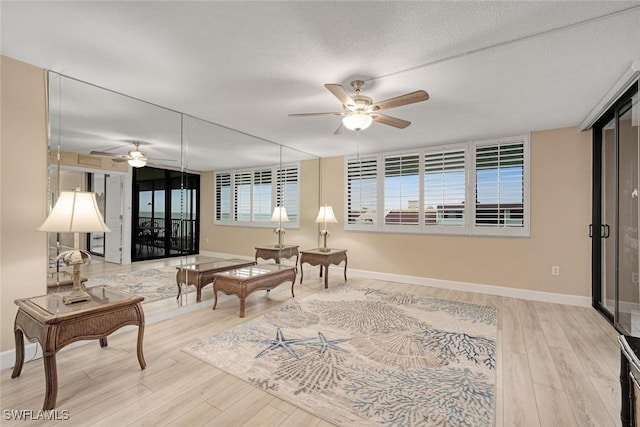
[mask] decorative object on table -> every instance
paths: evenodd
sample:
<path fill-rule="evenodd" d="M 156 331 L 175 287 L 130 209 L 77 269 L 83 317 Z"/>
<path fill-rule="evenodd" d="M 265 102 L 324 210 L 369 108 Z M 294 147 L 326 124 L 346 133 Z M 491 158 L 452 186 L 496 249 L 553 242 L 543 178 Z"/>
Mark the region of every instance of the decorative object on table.
<path fill-rule="evenodd" d="M 290 303 L 231 329 L 187 347 L 184 351 L 333 424 L 347 426 L 383 425 L 388 426 L 493 426 L 495 415 L 497 311 L 495 307 L 375 289 L 341 286 Z"/>
<path fill-rule="evenodd" d="M 315 223 L 323 223 L 323 228 L 320 232 L 320 234 L 323 238 L 323 247 L 319 249 L 324 252 L 328 252 L 329 250 L 327 247 L 327 237 L 329 233 L 327 227 L 327 223 L 337 223 L 337 220 L 334 214 L 332 207 L 326 205 L 320 207 Z"/>
<path fill-rule="evenodd" d="M 81 288 L 80 265 L 90 262 L 91 256 L 89 252 L 79 248 L 79 233 L 104 232 L 110 232 L 103 219 L 98 207 L 95 193 L 77 191 L 62 191 L 54 207 L 42 226 L 37 229 L 41 231 L 63 233 L 74 233 L 74 249 L 59 254 L 57 260 L 62 259 L 67 266 L 73 266 L 73 287 L 71 293 L 63 297 L 63 303 L 68 304 L 91 300 L 90 295 Z"/>
<path fill-rule="evenodd" d="M 280 206 L 276 206 L 273 211 L 271 219 L 272 222 L 278 222 L 278 227 L 274 229 L 274 233 L 278 233 L 278 242 L 277 247 L 283 247 L 283 241 L 284 237 L 283 236 L 285 232 L 283 225 L 284 222 L 288 222 L 289 220 L 285 207 Z"/>

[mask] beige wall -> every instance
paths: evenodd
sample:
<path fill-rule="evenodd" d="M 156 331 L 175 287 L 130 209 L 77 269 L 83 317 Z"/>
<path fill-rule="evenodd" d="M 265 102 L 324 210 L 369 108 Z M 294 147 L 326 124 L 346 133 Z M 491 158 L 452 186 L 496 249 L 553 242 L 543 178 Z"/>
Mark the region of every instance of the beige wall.
<path fill-rule="evenodd" d="M 14 348 L 13 326 L 16 309 L 13 300 L 20 298 L 43 294 L 46 288 L 45 281 L 47 270 L 47 254 L 46 233 L 37 232 L 36 228 L 42 224 L 46 216 L 47 162 L 47 142 L 45 90 L 45 74 L 43 70 L 0 55 L 1 89 L 0 210 L 0 352 Z"/>
<path fill-rule="evenodd" d="M 508 238 L 403 234 L 391 234 L 344 231 L 341 224 L 330 224 L 330 247 L 348 248 L 349 268 L 404 275 L 582 296 L 590 296 L 590 241 L 588 234 L 591 212 L 591 135 L 572 128 L 531 133 L 531 238 Z M 322 159 L 323 192 L 324 202 L 333 206 L 337 217 L 343 224 L 344 212 L 344 158 L 338 157 Z M 552 265 L 560 266 L 560 276 L 551 276 Z"/>

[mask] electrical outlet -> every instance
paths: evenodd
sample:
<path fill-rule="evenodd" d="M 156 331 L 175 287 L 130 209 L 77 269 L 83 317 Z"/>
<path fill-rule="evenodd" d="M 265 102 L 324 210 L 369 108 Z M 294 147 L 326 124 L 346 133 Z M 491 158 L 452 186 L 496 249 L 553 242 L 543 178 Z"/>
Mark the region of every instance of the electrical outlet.
<path fill-rule="evenodd" d="M 639 273 L 637 272 L 632 272 L 631 275 L 631 279 L 632 283 L 638 284 L 639 282 Z"/>
<path fill-rule="evenodd" d="M 560 274 L 560 267 L 558 266 L 552 266 L 551 273 L 551 274 L 555 276 L 559 276 Z"/>

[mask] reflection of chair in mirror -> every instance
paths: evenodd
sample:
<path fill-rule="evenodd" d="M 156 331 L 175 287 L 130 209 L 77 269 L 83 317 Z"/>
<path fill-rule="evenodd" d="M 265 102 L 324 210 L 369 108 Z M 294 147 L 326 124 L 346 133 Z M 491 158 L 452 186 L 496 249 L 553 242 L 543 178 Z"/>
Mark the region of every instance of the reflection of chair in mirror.
<path fill-rule="evenodd" d="M 150 221 L 144 221 L 140 223 L 137 234 L 137 239 L 138 253 L 141 254 L 144 248 L 148 253 L 153 250 L 154 245 L 157 238 L 158 232 L 158 227 L 154 222 Z"/>
<path fill-rule="evenodd" d="M 170 243 L 171 250 L 182 251 L 183 247 L 183 241 L 181 238 L 181 224 L 180 220 L 172 220 L 171 226 Z"/>

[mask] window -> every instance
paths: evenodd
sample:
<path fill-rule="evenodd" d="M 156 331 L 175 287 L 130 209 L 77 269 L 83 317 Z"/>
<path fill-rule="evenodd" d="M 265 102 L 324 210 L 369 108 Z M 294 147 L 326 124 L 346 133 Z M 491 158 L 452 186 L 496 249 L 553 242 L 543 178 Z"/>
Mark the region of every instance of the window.
<path fill-rule="evenodd" d="M 299 223 L 299 164 L 280 167 L 270 167 L 248 170 L 228 171 L 215 173 L 215 219 L 217 223 L 243 225 L 253 225 L 272 226 L 271 215 L 275 206 L 284 206 L 287 210 L 290 225 L 296 227 Z"/>
<path fill-rule="evenodd" d="M 404 154 L 400 155 L 385 156 L 384 161 L 384 222 L 385 226 L 418 225 L 420 221 L 419 196 L 420 179 L 419 154 Z"/>
<path fill-rule="evenodd" d="M 528 166 L 529 140 L 528 135 L 497 140 L 475 141 L 459 144 L 425 148 L 408 153 L 384 153 L 364 158 L 346 159 L 346 207 L 345 230 L 360 230 L 455 234 L 514 236 L 529 236 L 528 203 Z"/>
<path fill-rule="evenodd" d="M 346 170 L 347 180 L 346 200 L 347 212 L 346 224 L 352 229 L 370 229 L 377 224 L 377 158 L 367 158 L 361 159 L 357 159 L 347 160 Z"/>
<path fill-rule="evenodd" d="M 525 182 L 524 177 L 524 147 L 522 143 L 507 142 L 509 143 L 494 143 L 475 146 L 475 210 L 474 223 L 475 227 L 489 228 L 524 227 Z"/>
<path fill-rule="evenodd" d="M 429 228 L 444 227 L 461 227 L 465 225 L 466 217 L 465 206 L 466 188 L 465 153 L 464 148 L 448 151 L 427 151 L 424 156 L 424 225 Z"/>

